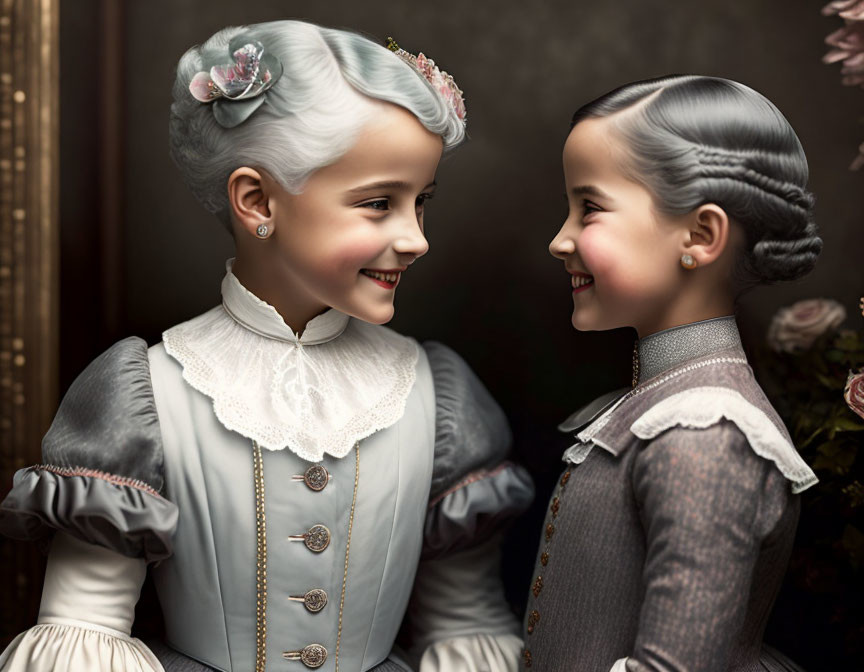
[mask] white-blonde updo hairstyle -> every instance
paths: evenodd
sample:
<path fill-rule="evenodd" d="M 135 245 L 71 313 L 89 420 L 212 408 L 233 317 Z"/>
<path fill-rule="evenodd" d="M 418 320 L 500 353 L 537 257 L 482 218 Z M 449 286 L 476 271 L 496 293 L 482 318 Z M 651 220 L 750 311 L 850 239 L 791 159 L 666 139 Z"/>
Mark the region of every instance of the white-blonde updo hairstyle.
<path fill-rule="evenodd" d="M 392 103 L 410 111 L 426 129 L 441 136 L 445 150 L 457 146 L 465 137 L 465 127 L 450 104 L 412 67 L 388 49 L 356 33 L 292 20 L 286 20 L 221 29 L 202 44 L 187 50 L 178 63 L 169 123 L 170 154 L 196 198 L 230 229 L 230 219 L 226 180 L 237 167 L 248 166 L 266 170 L 288 193 L 299 193 L 307 179 L 317 170 L 338 160 L 352 147 L 359 132 L 372 118 L 376 110 L 375 100 Z M 239 34 L 261 42 L 267 52 L 280 60 L 284 72 L 266 94 L 266 101 L 249 118 L 233 128 L 225 128 L 215 121 L 211 104 L 201 103 L 192 96 L 189 87 L 192 77 L 218 63 L 230 63 L 229 44 Z"/>

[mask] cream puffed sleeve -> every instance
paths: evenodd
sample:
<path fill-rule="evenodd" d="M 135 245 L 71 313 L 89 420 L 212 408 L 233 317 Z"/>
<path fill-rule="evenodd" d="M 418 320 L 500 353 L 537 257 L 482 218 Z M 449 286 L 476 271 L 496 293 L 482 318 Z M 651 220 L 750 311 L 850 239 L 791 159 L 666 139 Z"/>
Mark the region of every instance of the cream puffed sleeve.
<path fill-rule="evenodd" d="M 145 672 L 162 672 L 164 667 L 141 641 L 130 636 L 134 611 L 146 573 L 145 560 L 137 558 L 130 558 L 110 550 L 77 539 L 63 532 L 57 532 L 51 544 L 37 625 L 18 635 L 0 656 L 0 671 L 5 672 Z"/>
<path fill-rule="evenodd" d="M 163 671 L 158 659 L 139 641 L 130 637 L 132 622 L 147 564 L 171 556 L 178 513 L 175 505 L 162 496 L 164 485 L 161 433 L 153 396 L 145 341 L 131 337 L 117 343 L 90 364 L 69 389 L 42 444 L 42 463 L 16 471 L 12 489 L 0 504 L 0 533 L 14 539 L 31 540 L 50 551 L 37 626 L 19 635 L 0 656 L 0 672 L 82 671 L 93 672 Z"/>
<path fill-rule="evenodd" d="M 504 527 L 531 504 L 534 492 L 531 478 L 523 468 L 505 460 L 512 441 L 506 417 L 477 377 L 458 355 L 439 343 L 424 343 L 433 373 L 436 398 L 436 435 L 432 485 L 424 532 L 424 548 L 407 614 L 411 653 L 421 672 L 508 672 L 518 669 L 522 645 L 518 623 L 505 598 L 500 573 L 500 541 Z"/>

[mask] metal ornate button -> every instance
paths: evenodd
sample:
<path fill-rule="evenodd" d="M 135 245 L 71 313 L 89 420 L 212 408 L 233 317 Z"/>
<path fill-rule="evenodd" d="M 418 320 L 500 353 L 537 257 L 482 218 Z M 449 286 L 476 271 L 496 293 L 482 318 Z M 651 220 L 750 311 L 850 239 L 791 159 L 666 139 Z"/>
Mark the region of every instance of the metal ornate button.
<path fill-rule="evenodd" d="M 529 649 L 525 649 L 523 653 L 523 660 L 526 668 L 532 668 L 532 655 Z"/>
<path fill-rule="evenodd" d="M 322 465 L 314 465 L 309 467 L 304 474 L 303 479 L 307 487 L 314 491 L 321 491 L 327 486 L 330 476 L 328 470 Z"/>
<path fill-rule="evenodd" d="M 318 524 L 310 528 L 304 536 L 304 543 L 308 549 L 316 553 L 321 552 L 329 546 L 331 535 L 329 530 L 326 526 Z"/>
<path fill-rule="evenodd" d="M 540 560 L 541 563 L 544 567 L 547 566 L 550 557 L 549 553 L 544 551 L 541 555 Z"/>
<path fill-rule="evenodd" d="M 318 524 L 311 527 L 306 533 L 297 535 L 291 535 L 287 538 L 291 541 L 303 541 L 306 547 L 313 552 L 321 552 L 328 547 L 331 539 L 331 534 L 329 530 L 326 526 Z"/>
<path fill-rule="evenodd" d="M 309 668 L 317 668 L 325 663 L 327 656 L 327 652 L 326 648 L 319 644 L 311 644 L 303 648 L 301 655 L 301 661 Z"/>
<path fill-rule="evenodd" d="M 568 469 L 562 476 L 560 480 L 560 484 L 562 487 L 566 485 L 570 478 L 570 473 L 571 473 Z"/>
<path fill-rule="evenodd" d="M 317 588 L 310 590 L 303 595 L 292 595 L 287 599 L 294 601 L 303 602 L 306 609 L 311 612 L 316 613 L 322 610 L 326 605 L 328 601 L 327 593 L 322 589 Z"/>
<path fill-rule="evenodd" d="M 553 499 L 551 506 L 551 511 L 553 518 L 557 517 L 560 507 L 560 499 L 556 495 Z"/>
<path fill-rule="evenodd" d="M 322 666 L 326 660 L 327 656 L 327 651 L 325 647 L 319 644 L 311 644 L 298 651 L 287 651 L 282 654 L 285 659 L 290 660 L 299 660 L 308 668 L 317 668 Z"/>
<path fill-rule="evenodd" d="M 548 543 L 550 541 L 555 532 L 555 526 L 551 523 L 549 523 L 546 528 L 545 533 L 545 538 Z"/>
<path fill-rule="evenodd" d="M 322 610 L 327 605 L 328 599 L 327 593 L 322 589 L 312 589 L 305 594 L 304 599 L 304 605 L 307 610 L 311 612 L 316 613 Z"/>

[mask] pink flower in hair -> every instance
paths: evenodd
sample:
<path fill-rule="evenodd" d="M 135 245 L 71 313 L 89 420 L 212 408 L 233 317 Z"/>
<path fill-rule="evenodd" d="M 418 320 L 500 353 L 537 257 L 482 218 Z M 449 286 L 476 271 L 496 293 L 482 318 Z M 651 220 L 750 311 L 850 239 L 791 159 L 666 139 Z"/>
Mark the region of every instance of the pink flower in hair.
<path fill-rule="evenodd" d="M 416 69 L 444 99 L 453 109 L 458 118 L 465 123 L 467 117 L 467 113 L 464 101 L 463 92 L 456 84 L 453 77 L 445 71 L 441 71 L 432 59 L 427 58 L 422 52 L 415 56 L 399 47 L 392 38 L 388 38 L 387 47 L 403 60 Z"/>

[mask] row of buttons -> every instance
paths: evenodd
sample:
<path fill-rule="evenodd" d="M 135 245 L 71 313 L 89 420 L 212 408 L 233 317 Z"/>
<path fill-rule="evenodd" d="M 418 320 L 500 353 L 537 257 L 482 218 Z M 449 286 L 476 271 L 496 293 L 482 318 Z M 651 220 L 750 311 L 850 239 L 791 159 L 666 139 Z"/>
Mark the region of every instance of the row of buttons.
<path fill-rule="evenodd" d="M 327 659 L 328 651 L 323 645 L 315 643 L 306 646 L 300 650 L 283 652 L 282 656 L 287 660 L 301 661 L 307 668 L 315 669 L 322 666 Z M 331 533 L 326 526 L 319 524 L 311 527 L 304 534 L 288 536 L 291 541 L 303 541 L 305 546 L 311 551 L 317 553 L 323 552 L 329 545 L 331 540 Z M 293 480 L 298 481 L 302 480 L 309 489 L 316 492 L 322 491 L 328 484 L 331 478 L 327 469 L 322 465 L 313 465 L 307 469 L 303 475 L 294 475 Z M 328 602 L 328 596 L 325 590 L 317 588 L 308 591 L 303 595 L 290 596 L 289 600 L 302 601 L 308 612 L 317 613 L 324 609 Z"/>
<path fill-rule="evenodd" d="M 569 468 L 561 477 L 557 494 L 553 497 L 550 507 L 551 520 L 546 526 L 544 535 L 546 547 L 540 556 L 540 564 L 546 568 L 550 558 L 549 548 L 556 529 L 554 522 L 558 515 L 564 490 L 570 478 L 571 472 Z M 526 631 L 529 636 L 533 633 L 540 620 L 540 613 L 536 608 L 528 613 L 526 621 Z M 544 583 L 542 573 L 535 578 L 532 588 L 533 595 L 536 600 L 542 592 Z M 531 649 L 525 648 L 523 652 L 523 663 L 526 668 L 531 668 L 533 663 Z"/>

